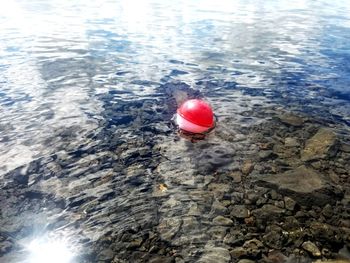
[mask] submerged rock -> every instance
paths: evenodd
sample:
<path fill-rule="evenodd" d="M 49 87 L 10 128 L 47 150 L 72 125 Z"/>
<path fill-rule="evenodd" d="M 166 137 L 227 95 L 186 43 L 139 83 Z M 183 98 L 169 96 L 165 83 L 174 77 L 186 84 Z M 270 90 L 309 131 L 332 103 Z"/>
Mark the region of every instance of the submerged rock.
<path fill-rule="evenodd" d="M 304 121 L 302 118 L 293 114 L 287 113 L 289 114 L 283 114 L 279 116 L 278 115 L 279 120 L 283 123 L 291 126 L 295 126 L 298 127 L 303 125 Z"/>
<path fill-rule="evenodd" d="M 301 153 L 301 159 L 304 161 L 308 161 L 318 159 L 323 159 L 330 155 L 334 155 L 336 151 L 336 147 L 337 139 L 336 135 L 331 130 L 324 128 L 320 128 L 317 133 L 307 141 L 304 148 Z"/>
<path fill-rule="evenodd" d="M 228 226 L 233 225 L 233 221 L 230 219 L 222 216 L 218 216 L 213 219 L 213 224 L 216 225 Z"/>
<path fill-rule="evenodd" d="M 284 197 L 284 200 L 285 208 L 292 211 L 294 210 L 296 203 L 293 199 L 288 197 Z"/>
<path fill-rule="evenodd" d="M 207 245 L 205 248 L 205 251 L 203 255 L 199 260 L 198 262 L 203 263 L 226 263 L 230 262 L 231 258 L 231 256 L 229 252 L 226 248 L 220 247 L 212 247 Z"/>
<path fill-rule="evenodd" d="M 172 239 L 178 232 L 182 224 L 182 220 L 179 218 L 174 218 L 167 218 L 165 219 L 159 224 L 158 229 L 161 238 L 166 241 L 170 242 Z"/>
<path fill-rule="evenodd" d="M 243 205 L 234 205 L 231 210 L 231 215 L 232 217 L 241 218 L 245 218 L 249 217 L 250 214 L 248 209 Z"/>
<path fill-rule="evenodd" d="M 271 187 L 275 189 L 282 194 L 290 197 L 300 204 L 309 206 L 312 205 L 325 205 L 328 203 L 333 204 L 343 196 L 341 190 L 330 182 L 325 176 L 314 170 L 305 166 L 300 166 L 294 170 L 288 171 L 281 174 L 275 174 L 269 175 L 259 178 L 256 182 L 261 185 Z"/>
<path fill-rule="evenodd" d="M 231 256 L 234 258 L 249 257 L 258 257 L 262 252 L 262 248 L 264 247 L 263 243 L 259 240 L 257 239 L 253 239 L 245 242 L 242 247 L 238 247 L 234 248 L 231 252 Z"/>
<path fill-rule="evenodd" d="M 321 252 L 320 251 L 316 245 L 310 241 L 307 241 L 302 244 L 302 248 L 308 252 L 315 257 L 319 257 L 321 256 Z"/>
<path fill-rule="evenodd" d="M 241 168 L 241 170 L 244 175 L 248 175 L 249 174 L 253 171 L 254 167 L 254 165 L 252 161 L 250 160 L 246 160 L 243 164 Z"/>
<path fill-rule="evenodd" d="M 280 217 L 285 211 L 285 209 L 280 208 L 276 206 L 270 204 L 266 204 L 261 207 L 261 208 L 253 210 L 252 213 L 256 218 L 266 220 L 271 220 Z"/>

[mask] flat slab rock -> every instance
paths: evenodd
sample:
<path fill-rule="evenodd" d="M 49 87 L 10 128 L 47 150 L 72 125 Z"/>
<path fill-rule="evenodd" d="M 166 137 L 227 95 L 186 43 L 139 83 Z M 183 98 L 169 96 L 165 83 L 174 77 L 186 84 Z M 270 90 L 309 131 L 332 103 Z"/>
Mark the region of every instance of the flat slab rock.
<path fill-rule="evenodd" d="M 306 161 L 318 159 L 323 159 L 327 157 L 329 155 L 331 156 L 335 154 L 337 149 L 336 150 L 337 138 L 335 132 L 334 134 L 331 130 L 324 128 L 322 128 L 318 130 L 318 131 L 315 135 L 308 140 L 307 141 L 304 149 L 302 150 L 301 155 L 301 160 Z"/>
<path fill-rule="evenodd" d="M 259 176 L 255 182 L 259 185 L 265 187 L 273 188 L 283 195 L 291 197 L 300 204 L 308 206 L 313 205 L 322 206 L 326 204 L 334 204 L 335 202 L 343 197 L 343 193 L 339 187 L 331 183 L 326 176 L 315 170 L 307 167 L 303 165 L 293 170 L 278 174 L 263 176 Z"/>

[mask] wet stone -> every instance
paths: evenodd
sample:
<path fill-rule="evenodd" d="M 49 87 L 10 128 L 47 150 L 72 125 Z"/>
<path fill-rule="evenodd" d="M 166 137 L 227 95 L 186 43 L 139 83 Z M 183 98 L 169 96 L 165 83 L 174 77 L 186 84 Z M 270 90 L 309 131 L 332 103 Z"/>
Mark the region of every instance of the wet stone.
<path fill-rule="evenodd" d="M 337 138 L 335 134 L 331 130 L 324 128 L 320 128 L 315 135 L 308 140 L 307 141 L 304 148 L 301 153 L 301 157 L 303 161 L 306 161 L 318 159 L 323 159 L 327 157 L 328 156 L 333 156 L 336 152 L 336 148 Z"/>
<path fill-rule="evenodd" d="M 265 150 L 267 151 L 260 151 L 258 155 L 261 162 L 262 161 L 263 161 L 271 158 L 275 156 L 274 152 L 270 150 Z"/>
<path fill-rule="evenodd" d="M 283 114 L 279 116 L 278 115 L 279 120 L 283 123 L 292 126 L 299 127 L 303 125 L 304 121 L 302 118 L 293 114 L 287 113 L 289 114 L 285 113 L 287 114 Z"/>
<path fill-rule="evenodd" d="M 241 170 L 244 175 L 248 175 L 249 174 L 253 171 L 254 167 L 254 165 L 252 161 L 250 160 L 246 160 L 243 164 L 241 168 Z"/>
<path fill-rule="evenodd" d="M 179 218 L 173 217 L 175 218 L 167 218 L 162 220 L 158 227 L 158 230 L 160 234 L 160 237 L 164 240 L 170 242 L 172 239 L 178 232 L 181 226 L 182 222 L 183 221 Z"/>
<path fill-rule="evenodd" d="M 191 202 L 190 207 L 188 213 L 188 215 L 193 216 L 197 216 L 201 215 L 200 209 L 198 208 L 198 204 L 194 202 Z"/>
<path fill-rule="evenodd" d="M 244 237 L 241 234 L 241 233 L 235 235 L 231 233 L 228 233 L 224 238 L 223 242 L 231 246 L 238 246 L 243 245 L 244 241 Z"/>
<path fill-rule="evenodd" d="M 261 208 L 253 210 L 252 213 L 256 218 L 263 219 L 267 220 L 277 218 L 281 216 L 285 211 L 284 209 L 280 208 L 270 204 L 266 204 L 261 207 Z"/>
<path fill-rule="evenodd" d="M 0 255 L 4 254 L 10 251 L 13 245 L 11 242 L 7 241 L 2 241 L 4 242 L 0 242 Z"/>
<path fill-rule="evenodd" d="M 230 262 L 231 258 L 230 251 L 229 253 L 228 249 L 221 247 L 213 247 L 206 245 L 205 248 L 205 250 L 202 256 L 198 261 L 200 263 L 226 263 Z"/>
<path fill-rule="evenodd" d="M 211 240 L 220 240 L 220 241 L 224 239 L 225 235 L 226 235 L 227 229 L 226 227 L 219 226 L 215 226 L 211 228 L 210 228 L 207 233 L 211 236 Z"/>
<path fill-rule="evenodd" d="M 267 187 L 273 188 L 285 196 L 289 196 L 299 203 L 308 206 L 315 204 L 316 205 L 324 205 L 328 203 L 334 204 L 336 201 L 341 199 L 343 195 L 340 189 L 332 184 L 325 176 L 314 170 L 305 166 L 300 166 L 294 170 L 288 171 L 281 174 L 274 174 L 260 177 L 257 181 L 257 184 Z"/>
<path fill-rule="evenodd" d="M 276 249 L 281 249 L 283 246 L 286 240 L 286 236 L 283 235 L 283 233 L 282 228 L 278 227 L 279 226 L 271 225 L 273 226 L 269 226 L 266 228 L 266 232 L 262 239 L 263 241 L 268 247 Z"/>
<path fill-rule="evenodd" d="M 331 205 L 329 204 L 328 204 L 325 206 L 324 207 L 322 211 L 322 213 L 325 217 L 329 218 L 332 217 L 333 213 L 333 209 Z"/>
<path fill-rule="evenodd" d="M 231 252 L 231 256 L 234 258 L 251 257 L 256 257 L 262 253 L 262 249 L 264 246 L 262 242 L 257 239 L 251 239 L 253 240 L 246 241 L 243 245 L 242 247 L 238 247 L 234 248 Z"/>
<path fill-rule="evenodd" d="M 230 186 L 226 184 L 220 183 L 212 183 L 208 185 L 208 190 L 215 192 L 229 192 Z"/>
<path fill-rule="evenodd" d="M 218 215 L 222 215 L 226 214 L 227 210 L 227 208 L 221 203 L 215 200 L 212 205 L 211 212 L 211 214 Z"/>
<path fill-rule="evenodd" d="M 143 241 L 143 239 L 142 238 L 139 238 L 135 239 L 129 242 L 129 243 L 127 247 L 129 249 L 133 249 L 141 246 L 141 245 Z"/>
<path fill-rule="evenodd" d="M 267 257 L 266 258 L 267 263 L 283 263 L 287 262 L 287 257 L 281 252 L 277 250 L 271 250 L 273 251 L 269 252 Z"/>
<path fill-rule="evenodd" d="M 109 249 L 104 249 L 106 250 L 103 250 L 99 253 L 98 258 L 100 260 L 105 261 L 109 261 L 114 258 L 114 254 L 113 250 Z"/>
<path fill-rule="evenodd" d="M 160 256 L 155 256 L 151 258 L 147 261 L 150 263 L 173 263 L 174 261 L 174 259 L 170 257 Z"/>
<path fill-rule="evenodd" d="M 234 183 L 240 183 L 242 180 L 242 175 L 240 171 L 235 171 L 229 174 L 229 175 L 233 180 Z"/>
<path fill-rule="evenodd" d="M 233 225 L 233 221 L 230 219 L 222 216 L 218 216 L 213 219 L 213 224 L 215 225 L 228 226 Z"/>
<path fill-rule="evenodd" d="M 249 217 L 250 214 L 248 209 L 243 205 L 233 205 L 231 209 L 231 215 L 232 217 L 241 218 L 245 218 Z"/>
<path fill-rule="evenodd" d="M 298 147 L 299 145 L 299 144 L 296 138 L 288 137 L 286 139 L 285 137 L 284 144 L 287 147 Z"/>
<path fill-rule="evenodd" d="M 255 261 L 247 259 L 242 259 L 237 262 L 239 263 L 254 263 Z"/>
<path fill-rule="evenodd" d="M 320 257 L 321 255 L 321 253 L 317 246 L 313 243 L 309 241 L 307 241 L 302 244 L 302 248 L 308 252 L 315 257 Z"/>
<path fill-rule="evenodd" d="M 296 205 L 296 203 L 292 198 L 288 197 L 284 197 L 284 200 L 285 208 L 291 211 L 293 211 Z"/>
<path fill-rule="evenodd" d="M 340 243 L 342 239 L 340 234 L 337 230 L 337 229 L 330 225 L 325 223 L 317 222 L 312 222 L 310 225 L 310 231 L 314 239 L 321 240 L 328 242 L 332 242 L 333 244 Z"/>
<path fill-rule="evenodd" d="M 182 231 L 186 232 L 193 231 L 199 228 L 199 223 L 195 216 L 188 216 L 190 217 L 185 217 L 183 218 Z"/>

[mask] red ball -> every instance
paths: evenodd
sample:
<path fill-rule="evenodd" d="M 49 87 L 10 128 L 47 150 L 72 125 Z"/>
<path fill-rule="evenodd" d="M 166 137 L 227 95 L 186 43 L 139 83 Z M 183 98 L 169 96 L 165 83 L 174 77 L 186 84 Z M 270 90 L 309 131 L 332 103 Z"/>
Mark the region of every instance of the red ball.
<path fill-rule="evenodd" d="M 205 127 L 210 128 L 214 126 L 214 116 L 213 112 L 211 108 L 207 103 L 202 100 L 198 99 L 191 99 L 183 103 L 177 111 L 178 114 L 182 117 L 188 121 L 197 125 Z"/>

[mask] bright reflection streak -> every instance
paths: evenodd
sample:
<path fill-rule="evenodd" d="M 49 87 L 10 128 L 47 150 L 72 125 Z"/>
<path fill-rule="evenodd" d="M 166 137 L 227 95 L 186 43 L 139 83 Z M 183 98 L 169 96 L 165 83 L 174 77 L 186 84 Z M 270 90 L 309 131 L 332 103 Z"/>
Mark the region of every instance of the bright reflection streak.
<path fill-rule="evenodd" d="M 30 254 L 28 260 L 29 263 L 68 263 L 72 260 L 74 255 L 72 251 L 68 248 L 66 242 L 62 240 L 50 240 L 46 238 L 39 239 L 35 239 L 26 247 Z"/>

